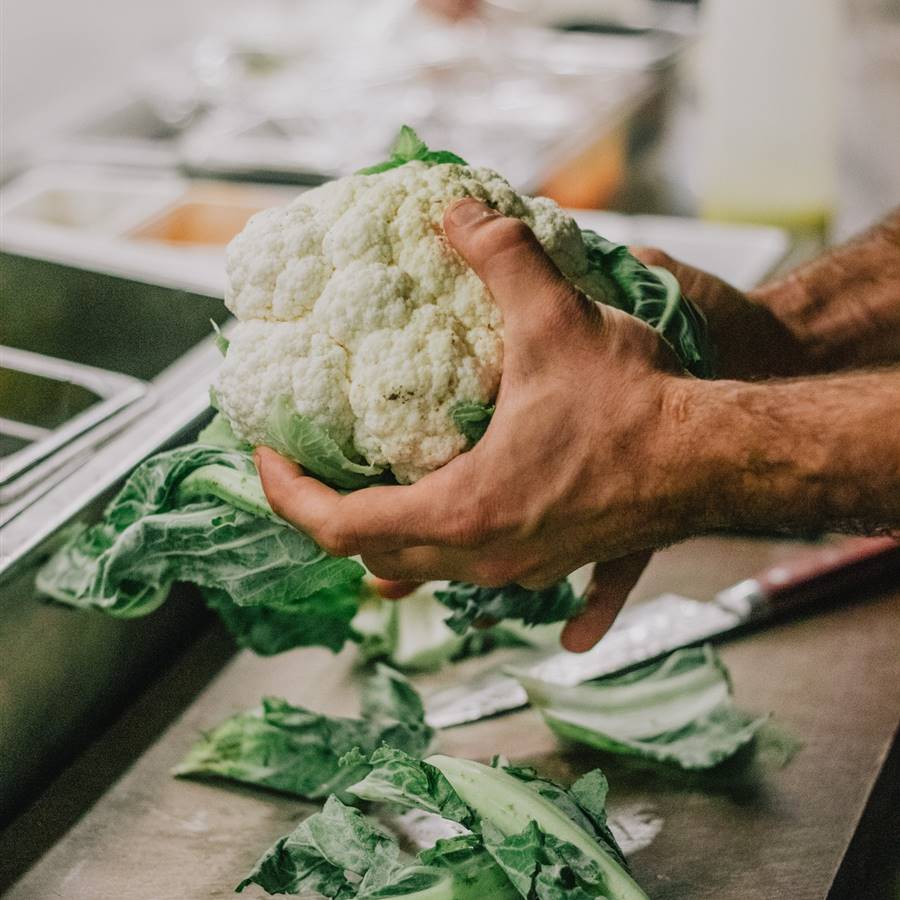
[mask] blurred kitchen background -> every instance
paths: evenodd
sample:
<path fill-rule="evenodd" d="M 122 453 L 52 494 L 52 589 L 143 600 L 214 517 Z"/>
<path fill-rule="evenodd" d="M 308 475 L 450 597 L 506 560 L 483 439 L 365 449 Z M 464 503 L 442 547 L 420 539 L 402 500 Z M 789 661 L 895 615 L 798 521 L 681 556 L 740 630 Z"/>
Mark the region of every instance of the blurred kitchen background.
<path fill-rule="evenodd" d="M 399 123 L 417 126 L 431 146 L 446 147 L 503 172 L 519 188 L 548 192 L 565 205 L 645 212 L 706 213 L 714 217 L 795 225 L 830 224 L 841 234 L 860 226 L 900 195 L 900 101 L 900 5 L 897 0 L 707 0 L 704 6 L 675 0 L 439 0 L 417 5 L 413 0 L 157 0 L 153 2 L 6 0 L 2 7 L 2 139 L 0 176 L 5 180 L 38 165 L 107 166 L 118 174 L 155 172 L 305 184 L 350 171 L 384 154 Z M 456 23 L 423 7 L 460 13 Z"/>
<path fill-rule="evenodd" d="M 209 319 L 224 324 L 224 246 L 253 212 L 386 156 L 399 124 L 411 124 L 430 145 L 498 169 L 519 189 L 547 194 L 577 211 L 579 222 L 621 242 L 654 244 L 745 287 L 874 221 L 900 199 L 900 0 L 555 0 L 431 1 L 431 11 L 410 0 L 3 0 L 0 4 L 0 305 L 0 807 L 13 814 L 207 622 L 189 597 L 139 622 L 73 614 L 33 601 L 33 568 L 69 522 L 92 517 L 135 465 L 151 453 L 194 436 L 210 415 L 206 386 L 218 360 Z"/>

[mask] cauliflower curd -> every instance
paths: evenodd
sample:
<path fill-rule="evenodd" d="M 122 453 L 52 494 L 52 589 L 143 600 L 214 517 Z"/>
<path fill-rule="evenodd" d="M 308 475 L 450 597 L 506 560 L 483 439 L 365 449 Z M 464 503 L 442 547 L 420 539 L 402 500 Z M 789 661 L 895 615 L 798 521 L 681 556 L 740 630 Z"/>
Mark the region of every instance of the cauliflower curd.
<path fill-rule="evenodd" d="M 281 402 L 328 434 L 348 459 L 391 471 L 399 483 L 411 483 L 466 450 L 467 441 L 450 415 L 460 403 L 491 404 L 497 392 L 502 368 L 502 324 L 499 311 L 484 284 L 447 242 L 442 227 L 443 212 L 457 199 L 470 196 L 528 224 L 561 271 L 595 300 L 603 299 L 605 277 L 590 267 L 582 235 L 576 223 L 550 199 L 519 196 L 500 175 L 488 169 L 455 164 L 428 165 L 415 161 L 382 172 L 345 177 L 305 192 L 288 205 L 256 214 L 228 247 L 226 304 L 239 321 L 214 385 L 216 400 L 238 437 L 254 445 L 271 441 L 273 404 Z"/>

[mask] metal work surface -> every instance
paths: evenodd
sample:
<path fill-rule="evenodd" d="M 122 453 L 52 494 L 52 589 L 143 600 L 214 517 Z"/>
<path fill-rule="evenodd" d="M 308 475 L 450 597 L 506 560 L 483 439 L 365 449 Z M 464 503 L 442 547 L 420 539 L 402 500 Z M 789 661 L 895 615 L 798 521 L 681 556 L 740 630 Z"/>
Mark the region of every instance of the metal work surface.
<path fill-rule="evenodd" d="M 20 496 L 0 505 L 0 822 L 7 820 L 92 739 L 172 656 L 195 636 L 207 615 L 199 603 L 178 601 L 145 622 L 128 622 L 47 605 L 36 596 L 34 581 L 37 566 L 64 524 L 95 519 L 117 485 L 139 462 L 171 441 L 190 439 L 208 416 L 207 382 L 220 357 L 210 336 L 209 315 L 224 318 L 220 301 L 84 273 L 0 254 L 0 285 L 23 285 L 3 322 L 4 336 L 17 350 L 2 349 L 4 367 L 39 353 L 52 377 L 47 382 L 61 387 L 58 406 L 65 410 L 71 393 L 61 377 L 71 378 L 73 388 L 89 387 L 74 399 L 114 398 L 116 388 L 139 386 L 143 395 L 109 414 L 10 482 L 11 489 L 36 476 Z M 33 414 L 35 405 L 46 417 L 54 408 L 45 395 L 28 396 L 12 382 L 5 384 L 22 408 L 15 417 L 45 423 Z M 173 330 L 170 323 L 176 315 L 180 326 Z"/>
<path fill-rule="evenodd" d="M 631 856 L 635 874 L 651 896 L 660 900 L 750 900 L 881 897 L 871 880 L 878 868 L 865 857 L 870 828 L 861 819 L 889 799 L 878 779 L 887 764 L 900 706 L 900 593 L 893 593 L 773 627 L 724 645 L 723 654 L 732 672 L 738 702 L 750 710 L 772 711 L 779 726 L 805 744 L 789 764 L 781 769 L 763 751 L 755 767 L 688 776 L 635 766 L 601 753 L 559 745 L 534 712 L 526 711 L 441 733 L 441 751 L 483 759 L 499 752 L 566 781 L 599 764 L 610 778 L 612 819 L 627 831 L 642 830 L 651 843 Z M 74 826 L 9 892 L 9 900 L 61 897 L 72 900 L 188 900 L 228 896 L 262 850 L 314 808 L 310 805 L 268 792 L 219 784 L 177 780 L 168 775 L 201 730 L 270 693 L 335 714 L 356 711 L 358 678 L 352 650 L 335 657 L 322 650 L 299 650 L 268 660 L 241 653 Z M 210 642 L 201 642 L 73 766 L 38 804 L 0 838 L 0 858 L 10 867 L 33 851 L 58 810 L 67 810 L 86 779 L 102 784 L 102 774 L 168 706 L 177 705 L 185 680 L 203 666 Z M 639 600 L 670 589 L 703 597 L 795 549 L 792 545 L 710 537 L 661 553 L 638 589 Z M 485 662 L 476 660 L 415 681 L 425 692 L 471 673 Z M 872 833 L 885 841 L 889 822 L 882 819 Z M 244 897 L 265 896 L 250 889 Z"/>

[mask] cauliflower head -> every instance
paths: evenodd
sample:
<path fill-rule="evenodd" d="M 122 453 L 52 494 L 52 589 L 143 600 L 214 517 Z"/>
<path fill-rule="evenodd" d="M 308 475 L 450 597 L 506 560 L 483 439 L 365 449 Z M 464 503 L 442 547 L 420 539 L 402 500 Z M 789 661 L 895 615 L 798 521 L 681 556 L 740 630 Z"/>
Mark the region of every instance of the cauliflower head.
<path fill-rule="evenodd" d="M 610 280 L 592 264 L 584 238 L 576 222 L 549 199 L 521 196 L 495 171 L 454 163 L 432 165 L 415 160 L 376 173 L 347 176 L 303 193 L 290 204 L 256 214 L 228 247 L 226 305 L 239 320 L 213 387 L 217 403 L 239 438 L 251 444 L 267 443 L 341 486 L 352 487 L 389 469 L 398 482 L 411 483 L 463 452 L 470 442 L 453 415 L 455 410 L 488 408 L 497 394 L 502 369 L 503 333 L 500 311 L 482 282 L 443 237 L 443 212 L 456 200 L 470 196 L 528 224 L 563 274 L 595 300 L 603 300 Z"/>

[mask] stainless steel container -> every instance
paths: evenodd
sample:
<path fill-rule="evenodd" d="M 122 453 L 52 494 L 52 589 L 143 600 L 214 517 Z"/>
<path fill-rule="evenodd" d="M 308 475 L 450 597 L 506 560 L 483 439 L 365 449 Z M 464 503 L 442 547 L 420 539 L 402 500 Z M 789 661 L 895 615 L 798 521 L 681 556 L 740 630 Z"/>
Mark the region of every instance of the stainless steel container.
<path fill-rule="evenodd" d="M 53 469 L 54 451 L 43 456 L 48 475 L 1 508 L 0 543 L 0 822 L 9 819 L 118 712 L 133 694 L 196 634 L 209 618 L 187 589 L 179 590 L 165 607 L 143 620 L 123 621 L 48 604 L 35 594 L 33 576 L 67 524 L 96 518 L 124 477 L 146 456 L 166 446 L 191 439 L 209 416 L 207 386 L 219 357 L 210 335 L 209 318 L 224 319 L 222 301 L 19 257 L 0 255 L 4 302 L 3 339 L 7 345 L 58 358 L 53 373 L 74 378 L 88 374 L 95 390 L 108 389 L 106 401 L 97 394 L 80 398 L 88 411 L 117 395 L 130 401 L 106 406 L 102 419 L 57 444 L 66 461 Z M 35 362 L 35 355 L 13 353 L 4 362 Z"/>

